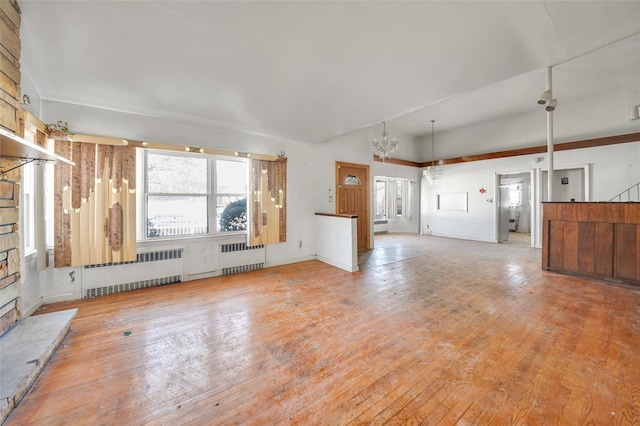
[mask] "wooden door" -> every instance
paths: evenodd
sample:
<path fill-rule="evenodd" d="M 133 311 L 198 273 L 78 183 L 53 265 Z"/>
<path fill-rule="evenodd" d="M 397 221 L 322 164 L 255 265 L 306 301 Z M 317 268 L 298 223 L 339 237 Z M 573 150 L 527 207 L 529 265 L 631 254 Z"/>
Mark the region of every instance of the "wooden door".
<path fill-rule="evenodd" d="M 369 166 L 357 164 L 336 162 L 336 214 L 348 214 L 357 216 L 357 242 L 358 250 L 371 248 L 370 243 L 369 193 L 370 189 L 369 174 Z"/>

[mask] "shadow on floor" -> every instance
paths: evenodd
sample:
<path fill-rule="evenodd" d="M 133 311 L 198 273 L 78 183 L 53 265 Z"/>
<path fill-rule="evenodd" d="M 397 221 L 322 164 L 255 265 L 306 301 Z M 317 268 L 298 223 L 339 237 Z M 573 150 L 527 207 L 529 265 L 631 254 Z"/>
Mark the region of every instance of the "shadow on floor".
<path fill-rule="evenodd" d="M 508 241 L 502 242 L 502 244 L 506 244 L 527 245 L 531 245 L 531 233 L 509 232 L 509 234 Z"/>
<path fill-rule="evenodd" d="M 402 234 L 380 234 L 375 236 L 374 250 L 361 250 L 358 254 L 358 264 L 360 269 L 364 269 L 387 264 L 423 255 L 427 253 L 427 248 L 423 245 L 417 243 L 415 239 L 408 238 Z"/>
<path fill-rule="evenodd" d="M 379 234 L 375 236 L 374 249 L 370 250 L 361 250 L 358 254 L 358 265 L 361 270 L 370 268 L 424 255 L 434 250 L 433 244 L 428 244 L 427 241 L 440 241 L 440 244 L 448 240 L 443 237 L 436 240 L 429 240 L 435 237 L 412 234 Z M 530 246 L 531 233 L 521 233 L 509 232 L 509 239 L 501 244 L 524 246 Z"/>

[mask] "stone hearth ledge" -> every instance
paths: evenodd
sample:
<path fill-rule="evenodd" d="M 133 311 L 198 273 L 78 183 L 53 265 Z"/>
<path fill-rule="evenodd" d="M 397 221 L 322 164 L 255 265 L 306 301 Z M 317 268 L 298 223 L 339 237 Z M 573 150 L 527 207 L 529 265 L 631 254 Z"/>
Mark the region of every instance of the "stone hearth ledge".
<path fill-rule="evenodd" d="M 0 424 L 2 424 L 36 380 L 38 376 L 60 345 L 69 330 L 71 322 L 77 312 L 77 308 L 63 311 L 31 316 L 21 320 L 4 334 L 0 338 Z"/>

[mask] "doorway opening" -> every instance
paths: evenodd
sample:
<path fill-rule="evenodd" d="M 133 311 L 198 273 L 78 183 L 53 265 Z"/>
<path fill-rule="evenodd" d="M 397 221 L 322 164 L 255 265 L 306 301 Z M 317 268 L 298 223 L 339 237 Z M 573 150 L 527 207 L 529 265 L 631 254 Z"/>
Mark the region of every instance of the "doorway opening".
<path fill-rule="evenodd" d="M 532 171 L 525 172 L 498 174 L 498 184 L 497 199 L 498 211 L 497 242 L 502 243 L 508 242 L 515 243 L 533 245 L 531 228 L 532 220 Z"/>
<path fill-rule="evenodd" d="M 547 170 L 538 168 L 527 171 L 508 172 L 496 173 L 496 242 L 508 242 L 511 236 L 517 238 L 519 233 L 530 232 L 530 243 L 532 247 L 542 248 L 542 202 L 548 199 L 547 192 L 548 186 L 547 182 L 548 176 Z M 590 201 L 590 169 L 589 165 L 576 165 L 553 170 L 553 202 L 573 202 Z M 518 191 L 517 184 L 522 192 L 521 205 L 518 209 L 518 197 L 515 192 L 512 197 L 511 191 Z M 519 210 L 517 233 L 509 230 L 514 228 L 515 214 Z"/>

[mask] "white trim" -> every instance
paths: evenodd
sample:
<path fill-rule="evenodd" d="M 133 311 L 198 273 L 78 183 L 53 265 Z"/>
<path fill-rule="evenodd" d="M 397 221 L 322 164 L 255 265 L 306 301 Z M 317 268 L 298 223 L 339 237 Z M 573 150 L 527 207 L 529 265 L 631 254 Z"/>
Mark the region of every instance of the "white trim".
<path fill-rule="evenodd" d="M 531 247 L 541 248 L 541 243 L 538 245 L 537 236 L 540 232 L 542 224 L 541 216 L 539 221 L 536 219 L 541 215 L 540 200 L 541 195 L 540 188 L 540 183 L 536 184 L 536 176 L 541 175 L 538 168 L 528 169 L 520 169 L 508 171 L 499 171 L 495 172 L 494 189 L 494 216 L 495 238 L 496 243 L 499 239 L 499 225 L 500 189 L 501 175 L 512 175 L 529 173 L 530 177 L 530 190 L 531 194 L 530 205 L 530 232 L 531 236 L 530 243 Z"/>
<path fill-rule="evenodd" d="M 43 305 L 43 298 L 39 297 L 32 305 L 28 307 L 23 309 L 21 313 L 21 319 L 23 319 L 30 316 L 38 309 Z"/>
<path fill-rule="evenodd" d="M 139 189 L 137 199 L 137 244 L 159 240 L 172 241 L 197 238 L 208 238 L 225 235 L 234 235 L 239 234 L 248 236 L 248 231 L 237 231 L 221 232 L 217 230 L 218 225 L 217 210 L 217 195 L 226 195 L 226 193 L 217 193 L 217 160 L 244 163 L 246 170 L 247 186 L 245 194 L 248 200 L 249 181 L 250 175 L 249 170 L 250 164 L 247 158 L 220 155 L 167 151 L 147 148 L 138 148 L 137 153 L 136 171 Z M 181 196 L 206 197 L 208 229 L 207 233 L 157 237 L 147 237 L 148 196 L 159 196 Z M 207 160 L 207 193 L 149 193 L 147 189 L 148 159 L 148 154 L 178 157 L 198 157 Z M 232 195 L 240 195 L 236 193 L 228 193 Z"/>

